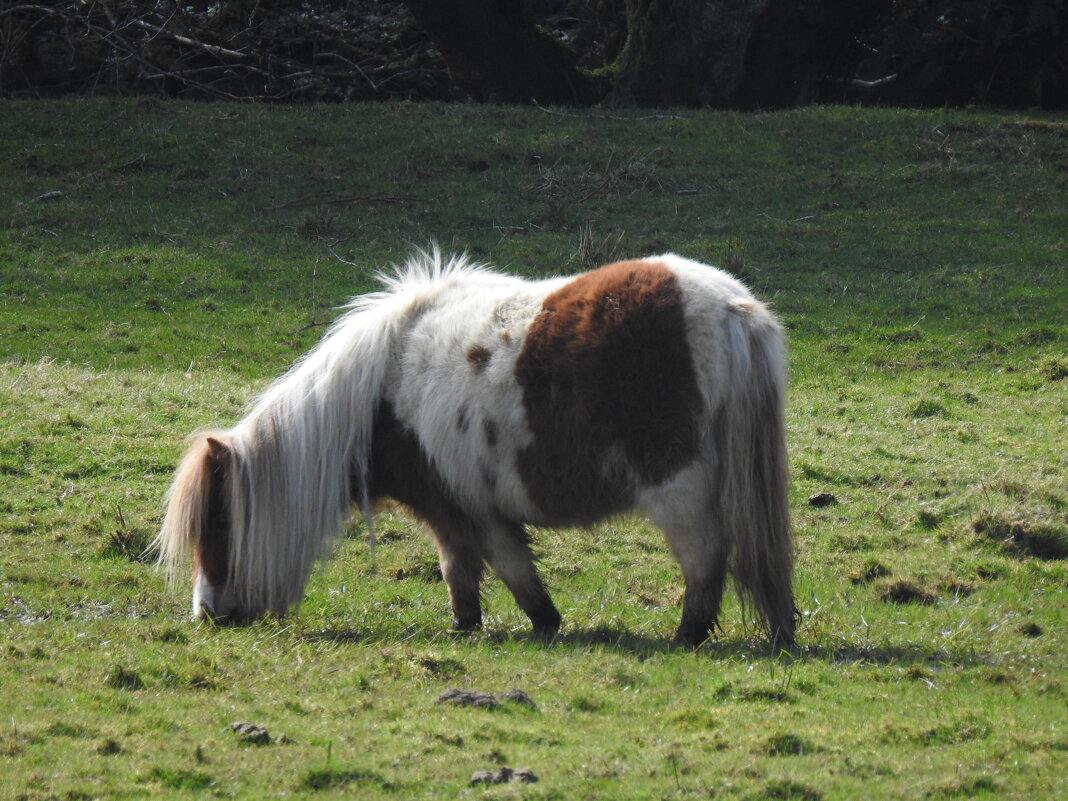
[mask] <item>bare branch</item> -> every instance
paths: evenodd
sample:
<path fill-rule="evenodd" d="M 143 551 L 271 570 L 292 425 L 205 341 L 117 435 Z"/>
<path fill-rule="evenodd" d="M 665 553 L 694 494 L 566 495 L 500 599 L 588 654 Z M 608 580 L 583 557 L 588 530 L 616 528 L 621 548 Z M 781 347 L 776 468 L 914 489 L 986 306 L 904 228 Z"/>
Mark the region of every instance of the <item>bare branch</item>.
<path fill-rule="evenodd" d="M 215 54 L 242 59 L 247 58 L 249 54 L 198 41 L 151 24 L 142 19 L 134 19 L 133 24 L 144 29 L 167 37 L 177 42 L 196 47 Z"/>

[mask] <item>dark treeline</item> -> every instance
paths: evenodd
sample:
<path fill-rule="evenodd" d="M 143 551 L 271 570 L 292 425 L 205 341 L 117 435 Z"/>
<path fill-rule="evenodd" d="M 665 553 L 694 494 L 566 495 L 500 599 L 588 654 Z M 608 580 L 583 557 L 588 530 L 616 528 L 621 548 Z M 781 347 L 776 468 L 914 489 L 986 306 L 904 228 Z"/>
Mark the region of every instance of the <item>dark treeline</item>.
<path fill-rule="evenodd" d="M 1068 108 L 1068 0 L 281 0 L 223 0 L 214 3 L 161 0 L 25 2 L 10 0 L 0 6 L 0 94 L 11 97 L 153 93 L 181 97 L 278 101 L 353 100 L 399 98 L 613 106 L 700 106 L 741 109 L 787 107 L 813 102 L 858 102 L 928 106 L 977 104 L 1004 107 Z"/>

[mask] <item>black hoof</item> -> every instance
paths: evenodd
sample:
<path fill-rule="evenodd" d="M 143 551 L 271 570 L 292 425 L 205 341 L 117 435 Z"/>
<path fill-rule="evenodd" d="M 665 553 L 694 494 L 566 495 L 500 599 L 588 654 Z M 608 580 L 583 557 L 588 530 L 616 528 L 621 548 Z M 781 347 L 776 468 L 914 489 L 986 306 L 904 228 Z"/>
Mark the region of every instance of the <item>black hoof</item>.
<path fill-rule="evenodd" d="M 679 627 L 673 639 L 674 644 L 683 647 L 694 649 L 698 648 L 710 639 L 711 632 L 711 628 L 705 626 L 681 624 Z"/>
<path fill-rule="evenodd" d="M 534 636 L 543 640 L 550 640 L 555 637 L 559 630 L 562 620 L 560 613 L 551 602 L 541 606 L 529 615 L 533 628 Z"/>
<path fill-rule="evenodd" d="M 770 642 L 772 651 L 777 653 L 784 652 L 795 653 L 797 648 L 795 639 L 792 633 L 787 634 L 781 632 L 772 636 Z"/>
<path fill-rule="evenodd" d="M 552 642 L 556 637 L 559 632 L 559 624 L 552 626 L 537 626 L 532 629 L 531 637 L 535 640 L 541 642 Z"/>
<path fill-rule="evenodd" d="M 458 633 L 469 633 L 481 630 L 482 624 L 480 618 L 460 618 L 454 617 L 452 623 L 452 631 Z"/>

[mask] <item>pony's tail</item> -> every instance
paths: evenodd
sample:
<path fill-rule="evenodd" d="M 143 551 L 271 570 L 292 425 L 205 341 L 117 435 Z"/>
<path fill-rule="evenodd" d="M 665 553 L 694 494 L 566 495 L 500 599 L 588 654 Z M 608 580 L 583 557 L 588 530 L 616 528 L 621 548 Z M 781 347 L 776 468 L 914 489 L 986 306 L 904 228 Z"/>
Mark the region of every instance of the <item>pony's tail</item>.
<path fill-rule="evenodd" d="M 797 617 L 792 594 L 793 550 L 787 495 L 788 472 L 784 410 L 786 385 L 786 351 L 783 330 L 769 312 L 756 301 L 736 301 L 731 304 L 725 323 L 731 374 L 731 389 L 718 417 L 719 467 L 720 475 L 718 504 L 725 535 L 731 549 L 730 570 L 743 605 L 755 610 L 775 647 L 792 648 Z"/>

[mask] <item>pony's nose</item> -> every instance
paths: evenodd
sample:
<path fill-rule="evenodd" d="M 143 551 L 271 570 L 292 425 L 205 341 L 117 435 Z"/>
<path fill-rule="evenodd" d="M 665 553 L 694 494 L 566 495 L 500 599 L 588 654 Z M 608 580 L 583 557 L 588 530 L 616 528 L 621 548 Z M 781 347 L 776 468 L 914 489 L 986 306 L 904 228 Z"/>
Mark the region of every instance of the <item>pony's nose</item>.
<path fill-rule="evenodd" d="M 194 581 L 192 605 L 192 617 L 194 621 L 206 619 L 214 619 L 216 615 L 215 590 L 202 571 L 197 571 L 194 577 Z"/>
<path fill-rule="evenodd" d="M 239 624 L 250 618 L 236 603 L 226 584 L 213 586 L 201 570 L 196 572 L 194 579 L 192 606 L 192 619 L 196 621 L 207 620 L 220 625 Z"/>

